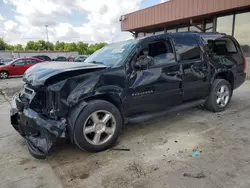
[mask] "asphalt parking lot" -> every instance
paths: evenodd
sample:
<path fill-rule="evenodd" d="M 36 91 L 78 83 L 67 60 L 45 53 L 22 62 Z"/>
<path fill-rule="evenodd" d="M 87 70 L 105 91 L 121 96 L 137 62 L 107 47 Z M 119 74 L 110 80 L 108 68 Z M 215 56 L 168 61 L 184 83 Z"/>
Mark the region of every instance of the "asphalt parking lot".
<path fill-rule="evenodd" d="M 1 121 L 0 142 L 0 177 L 1 187 L 8 188 L 41 188 L 80 187 L 117 188 L 121 187 L 132 188 L 147 188 L 151 187 L 178 188 L 250 188 L 250 182 L 250 104 L 250 82 L 246 82 L 242 87 L 235 91 L 230 105 L 226 111 L 221 113 L 212 113 L 199 107 L 187 110 L 178 114 L 164 117 L 143 123 L 128 125 L 119 140 L 115 148 L 129 149 L 130 151 L 109 150 L 104 152 L 92 154 L 81 151 L 76 147 L 70 144 L 63 144 L 54 149 L 46 160 L 38 160 L 29 155 L 24 139 L 11 127 L 9 120 L 9 106 L 8 98 L 21 87 L 22 82 L 20 78 L 13 78 L 8 80 L 0 80 L 0 90 L 7 95 L 0 94 L 0 117 Z"/>

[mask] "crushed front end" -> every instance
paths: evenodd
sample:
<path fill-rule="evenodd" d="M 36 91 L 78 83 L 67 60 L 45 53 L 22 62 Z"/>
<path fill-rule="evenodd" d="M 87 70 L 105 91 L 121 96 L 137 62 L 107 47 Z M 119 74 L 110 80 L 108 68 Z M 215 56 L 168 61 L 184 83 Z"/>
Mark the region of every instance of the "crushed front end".
<path fill-rule="evenodd" d="M 35 89 L 31 85 L 25 84 L 19 93 L 15 94 L 12 100 L 11 117 L 11 123 L 15 130 L 17 130 L 27 141 L 28 147 L 30 152 L 34 157 L 39 158 L 44 158 L 48 155 L 49 151 L 56 142 L 60 139 L 66 139 L 67 135 L 67 120 L 56 115 L 54 94 L 43 88 Z"/>

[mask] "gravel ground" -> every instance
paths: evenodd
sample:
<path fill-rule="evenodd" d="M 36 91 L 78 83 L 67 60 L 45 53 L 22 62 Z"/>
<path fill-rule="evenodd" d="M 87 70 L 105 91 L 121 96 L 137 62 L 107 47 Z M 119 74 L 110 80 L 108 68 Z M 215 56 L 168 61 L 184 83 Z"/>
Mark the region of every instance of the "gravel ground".
<path fill-rule="evenodd" d="M 129 149 L 130 151 L 109 150 L 104 152 L 92 154 L 81 151 L 76 147 L 70 144 L 61 144 L 54 149 L 46 160 L 36 160 L 29 155 L 24 139 L 17 134 L 10 125 L 9 120 L 9 104 L 0 94 L 0 115 L 2 131 L 0 133 L 0 177 L 1 187 L 14 188 L 62 187 L 77 188 L 87 187 L 110 188 L 147 188 L 152 187 L 161 188 L 249 188 L 250 186 L 250 109 L 250 96 L 249 94 L 250 82 L 246 82 L 242 87 L 235 91 L 230 105 L 226 111 L 221 113 L 212 113 L 201 108 L 195 108 L 187 110 L 178 114 L 164 117 L 143 123 L 137 124 L 131 124 L 126 127 L 115 148 Z M 2 89 L 7 82 L 0 80 L 0 88 L 10 95 L 22 84 L 20 79 L 8 79 L 9 85 L 14 85 L 16 89 L 8 88 Z"/>

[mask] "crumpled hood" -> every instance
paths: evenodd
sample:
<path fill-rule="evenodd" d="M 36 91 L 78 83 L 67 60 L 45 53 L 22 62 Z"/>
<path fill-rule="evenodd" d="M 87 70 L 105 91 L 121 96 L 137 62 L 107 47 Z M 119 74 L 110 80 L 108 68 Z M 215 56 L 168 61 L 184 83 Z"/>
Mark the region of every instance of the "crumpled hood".
<path fill-rule="evenodd" d="M 40 63 L 33 66 L 26 71 L 23 77 L 23 81 L 34 86 L 44 85 L 45 82 L 50 78 L 59 74 L 75 71 L 93 69 L 98 69 L 107 68 L 107 66 L 99 64 L 88 63 L 66 62 L 47 62 L 45 63 Z"/>

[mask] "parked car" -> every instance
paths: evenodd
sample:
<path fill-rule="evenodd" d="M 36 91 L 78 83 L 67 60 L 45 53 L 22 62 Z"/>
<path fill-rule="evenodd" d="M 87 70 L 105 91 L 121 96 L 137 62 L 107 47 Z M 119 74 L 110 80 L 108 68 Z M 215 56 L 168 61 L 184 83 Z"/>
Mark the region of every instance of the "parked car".
<path fill-rule="evenodd" d="M 125 124 L 145 121 L 152 118 L 161 117 L 169 113 L 204 104 L 210 111 L 219 112 L 224 111 L 230 102 L 234 90 L 244 83 L 246 75 L 246 62 L 239 44 L 233 37 L 222 34 L 212 33 L 176 33 L 174 34 L 163 34 L 107 45 L 86 59 L 84 63 L 63 63 L 57 64 L 49 63 L 39 64 L 26 71 L 23 79 L 25 83 L 20 93 L 13 96 L 13 106 L 11 112 L 11 122 L 13 126 L 27 141 L 29 149 L 32 155 L 38 158 L 45 158 L 50 149 L 60 139 L 69 139 L 81 149 L 90 152 L 99 152 L 111 147 L 115 142 L 121 133 Z"/>
<path fill-rule="evenodd" d="M 76 57 L 75 56 L 74 62 L 84 62 L 87 58 L 89 56 L 84 55 L 80 55 Z"/>
<path fill-rule="evenodd" d="M 52 61 L 50 57 L 46 55 L 37 55 L 32 57 L 45 61 Z"/>
<path fill-rule="evenodd" d="M 6 79 L 10 76 L 16 76 L 23 75 L 26 70 L 32 66 L 38 63 L 43 62 L 42 60 L 35 58 L 19 58 L 0 66 L 0 78 L 2 79 Z"/>
<path fill-rule="evenodd" d="M 0 65 L 4 65 L 9 62 L 13 61 L 13 58 L 3 58 L 1 59 L 0 60 Z"/>
<path fill-rule="evenodd" d="M 70 56 L 67 58 L 67 61 L 71 61 L 70 62 L 74 61 L 74 57 Z"/>
<path fill-rule="evenodd" d="M 67 58 L 62 56 L 58 56 L 58 57 L 53 58 L 53 61 L 67 61 Z"/>

